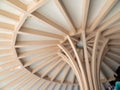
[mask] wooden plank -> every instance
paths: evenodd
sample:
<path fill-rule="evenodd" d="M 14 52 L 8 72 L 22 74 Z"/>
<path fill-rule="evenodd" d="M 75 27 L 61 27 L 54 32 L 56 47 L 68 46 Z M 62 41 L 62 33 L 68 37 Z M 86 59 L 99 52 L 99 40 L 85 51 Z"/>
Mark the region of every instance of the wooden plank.
<path fill-rule="evenodd" d="M 89 32 L 95 31 L 93 30 L 101 23 L 104 18 L 108 13 L 114 6 L 117 2 L 119 0 L 107 0 L 105 4 L 102 8 L 99 13 L 94 20 L 91 26 L 90 27 Z"/>
<path fill-rule="evenodd" d="M 7 17 L 14 20 L 19 21 L 20 19 L 20 17 L 14 14 L 7 11 L 1 10 L 0 11 L 0 15 Z"/>
<path fill-rule="evenodd" d="M 61 0 L 54 0 L 56 4 L 56 5 L 64 17 L 72 31 L 73 35 L 76 31 L 75 27 L 70 17 L 62 4 L 60 3 L 63 3 L 59 1 Z"/>
<path fill-rule="evenodd" d="M 15 30 L 15 25 L 10 24 L 2 22 L 0 22 L 0 28 L 1 28 L 13 31 Z"/>
<path fill-rule="evenodd" d="M 55 38 L 63 40 L 64 38 L 64 36 L 58 34 L 47 32 L 43 31 L 45 30 L 41 30 L 31 29 L 33 28 L 22 27 L 20 30 L 21 33 L 26 33 L 38 36 L 45 36 L 53 38 Z"/>
<path fill-rule="evenodd" d="M 7 1 L 16 6 L 22 9 L 23 10 L 27 11 L 27 5 L 26 5 L 20 1 L 18 0 L 7 0 Z"/>
<path fill-rule="evenodd" d="M 34 46 L 47 45 L 55 45 L 61 43 L 57 40 L 40 40 L 38 41 L 20 41 L 16 42 L 15 48 L 16 47 L 23 47 Z"/>
<path fill-rule="evenodd" d="M 69 33 L 70 32 L 63 27 L 54 22 L 50 20 L 44 16 L 37 12 L 32 13 L 34 16 L 46 23 L 57 29 L 62 32 L 66 34 L 67 36 Z"/>
<path fill-rule="evenodd" d="M 33 69 L 32 73 L 34 73 L 46 66 L 56 60 L 61 59 L 57 56 L 56 56 L 52 58 L 47 61 L 48 62 L 43 62 L 42 65 L 38 66 Z"/>
<path fill-rule="evenodd" d="M 51 52 L 51 53 L 46 55 L 38 56 L 32 59 L 28 62 L 27 61 L 24 65 L 24 67 L 26 67 L 37 62 L 42 60 L 48 57 L 54 56 L 53 57 L 56 55 L 56 52 Z"/>

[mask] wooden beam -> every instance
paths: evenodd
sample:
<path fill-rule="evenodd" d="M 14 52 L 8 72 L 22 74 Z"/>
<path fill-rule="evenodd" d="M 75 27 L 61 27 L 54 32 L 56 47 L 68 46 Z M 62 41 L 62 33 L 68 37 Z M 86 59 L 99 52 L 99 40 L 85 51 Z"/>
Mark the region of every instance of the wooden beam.
<path fill-rule="evenodd" d="M 47 46 L 49 47 L 38 48 L 40 49 L 31 50 L 23 52 L 20 52 L 18 55 L 19 58 L 23 58 L 26 57 L 37 54 L 41 52 L 41 53 L 46 52 L 53 51 L 57 51 L 59 48 L 56 46 Z"/>
<path fill-rule="evenodd" d="M 116 25 L 111 28 L 109 28 L 109 29 L 104 31 L 103 33 L 103 37 L 104 36 L 112 35 L 112 34 L 117 32 L 120 31 L 120 24 L 118 25 Z"/>
<path fill-rule="evenodd" d="M 2 22 L 0 22 L 0 28 L 1 28 L 13 31 L 15 30 L 15 25 L 10 24 Z"/>
<path fill-rule="evenodd" d="M 74 59 L 66 48 L 62 45 L 58 45 L 60 48 L 66 55 L 69 59 L 70 64 L 71 62 L 72 68 L 77 77 L 79 84 L 82 90 L 83 89 L 84 90 L 85 87 L 84 87 L 81 74 L 78 66 Z"/>
<path fill-rule="evenodd" d="M 34 14 L 33 18 L 35 16 L 36 17 L 42 21 L 43 22 L 51 26 L 64 33 L 67 35 L 69 35 L 69 31 L 67 30 L 63 27 L 52 21 L 47 18 L 39 13 L 35 11 L 35 12 L 32 13 L 33 16 Z"/>
<path fill-rule="evenodd" d="M 60 59 L 60 57 L 56 56 L 52 58 L 47 61 L 48 62 L 43 62 L 42 65 L 38 66 L 33 69 L 32 73 L 34 73 L 46 66 L 53 62 L 54 61 Z"/>
<path fill-rule="evenodd" d="M 20 30 L 21 33 L 26 33 L 31 34 L 37 36 L 45 36 L 53 38 L 61 39 L 62 41 L 64 38 L 64 36 L 58 34 L 47 32 L 46 32 L 43 30 L 38 30 L 30 28 L 24 27 L 23 26 Z"/>
<path fill-rule="evenodd" d="M 87 40 L 89 40 L 93 38 L 96 34 L 97 31 L 101 31 L 102 32 L 111 25 L 119 20 L 120 20 L 120 12 L 117 13 L 102 23 L 98 28 L 99 29 L 97 29 L 93 32 L 91 33 L 87 36 Z"/>
<path fill-rule="evenodd" d="M 41 76 L 41 78 L 45 77 L 49 72 L 55 68 L 55 66 L 59 64 L 62 60 L 61 59 L 57 60 L 58 61 L 51 63 L 53 64 L 50 64 L 48 68 Z"/>
<path fill-rule="evenodd" d="M 10 40 L 12 39 L 12 34 L 0 33 L 0 37 L 1 39 Z"/>
<path fill-rule="evenodd" d="M 109 40 L 111 41 L 107 44 L 110 45 L 117 45 L 115 46 L 120 45 L 120 39 L 116 40 Z"/>
<path fill-rule="evenodd" d="M 74 52 L 75 56 L 77 60 L 78 65 L 82 74 L 82 76 L 84 83 L 86 86 L 85 85 L 86 90 L 88 90 L 89 89 L 88 84 L 87 77 L 86 79 L 86 74 L 84 68 L 83 63 L 79 56 L 77 51 L 73 42 L 69 36 L 67 36 L 67 38 Z"/>
<path fill-rule="evenodd" d="M 83 0 L 83 7 L 82 11 L 83 9 L 82 13 L 83 11 L 82 18 L 83 18 L 82 23 L 82 30 L 85 30 L 86 28 L 88 15 L 89 10 L 90 0 Z"/>
<path fill-rule="evenodd" d="M 97 50 L 100 37 L 101 33 L 99 32 L 97 32 L 95 39 L 95 41 L 93 42 L 95 42 L 93 46 L 92 56 L 91 65 L 92 78 L 93 80 L 95 90 L 98 90 L 98 86 L 97 77 L 97 67 L 96 69 L 97 65 L 97 54 L 98 54 Z"/>
<path fill-rule="evenodd" d="M 28 62 L 27 61 L 24 65 L 24 67 L 26 67 L 39 61 L 39 62 L 44 59 L 48 57 L 54 56 L 53 57 L 56 55 L 56 52 L 51 52 L 51 53 L 46 55 L 38 56 L 32 59 Z"/>
<path fill-rule="evenodd" d="M 19 47 L 23 47 L 34 46 L 47 45 L 55 45 L 61 43 L 57 40 L 40 40 L 38 41 L 20 41 L 16 42 L 16 43 L 15 47 L 18 48 Z"/>
<path fill-rule="evenodd" d="M 70 17 L 65 9 L 65 7 L 60 3 L 63 3 L 59 1 L 61 0 L 54 0 L 56 4 L 56 5 L 64 17 L 67 22 L 73 33 L 73 35 L 76 31 L 75 27 Z"/>
<path fill-rule="evenodd" d="M 35 11 L 44 5 L 49 1 L 47 0 L 33 0 L 33 2 L 31 2 L 28 6 L 28 12 L 31 13 Z"/>
<path fill-rule="evenodd" d="M 112 40 L 119 40 L 120 38 L 120 32 L 115 32 L 117 33 L 114 33 L 106 37 L 107 38 L 111 39 Z"/>
<path fill-rule="evenodd" d="M 1 10 L 0 11 L 0 15 L 2 15 L 11 19 L 18 21 L 20 20 L 20 17 L 14 14 L 7 11 Z"/>
<path fill-rule="evenodd" d="M 18 0 L 7 0 L 7 1 L 16 6 L 20 8 L 25 11 L 27 11 L 27 5 L 26 5 L 20 1 Z"/>
<path fill-rule="evenodd" d="M 13 54 L 13 50 L 12 52 L 13 49 L 4 49 L 0 50 L 0 55 L 6 55 L 4 58 L 8 56 L 8 55 L 12 55 Z M 0 62 L 3 61 L 3 57 L 1 57 L 0 60 Z M 15 56 L 14 55 L 14 57 L 15 57 Z M 10 59 L 10 58 L 9 57 L 9 59 Z"/>
<path fill-rule="evenodd" d="M 87 42 L 85 32 L 85 30 L 82 30 L 82 37 L 83 47 L 85 60 L 85 65 L 87 74 L 87 78 L 89 83 L 89 87 L 91 90 L 95 90 L 94 89 L 92 78 L 90 66 L 88 56 L 87 46 Z"/>
<path fill-rule="evenodd" d="M 100 90 L 100 70 L 102 59 L 103 55 L 104 57 L 103 53 L 107 44 L 109 40 L 110 39 L 106 39 L 102 45 L 99 52 L 97 60 L 97 64 L 96 62 L 97 66 L 97 70 L 96 68 L 97 76 L 97 80 L 99 88 Z"/>
<path fill-rule="evenodd" d="M 99 13 L 94 20 L 91 26 L 90 27 L 89 32 L 95 31 L 94 30 L 101 22 L 108 13 L 113 7 L 117 2 L 119 0 L 107 0 L 105 4 L 102 8 Z"/>

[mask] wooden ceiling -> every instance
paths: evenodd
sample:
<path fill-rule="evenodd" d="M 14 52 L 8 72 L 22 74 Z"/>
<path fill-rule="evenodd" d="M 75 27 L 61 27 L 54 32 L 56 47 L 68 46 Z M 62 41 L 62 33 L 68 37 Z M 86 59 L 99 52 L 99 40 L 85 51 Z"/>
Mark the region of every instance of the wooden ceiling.
<path fill-rule="evenodd" d="M 115 71 L 120 64 L 120 0 L 1 0 L 0 3 L 0 90 L 104 90 L 109 85 L 109 81 L 114 80 Z M 78 44 L 82 45 L 79 48 Z"/>

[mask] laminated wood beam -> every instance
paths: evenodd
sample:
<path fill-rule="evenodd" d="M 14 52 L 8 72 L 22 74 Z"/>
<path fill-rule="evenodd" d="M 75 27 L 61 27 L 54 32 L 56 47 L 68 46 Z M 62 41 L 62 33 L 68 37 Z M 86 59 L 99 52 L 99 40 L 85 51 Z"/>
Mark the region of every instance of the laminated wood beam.
<path fill-rule="evenodd" d="M 117 2 L 119 0 L 107 0 L 105 4 L 102 8 L 99 13 L 94 20 L 89 30 L 89 32 L 95 31 L 94 30 L 101 22 L 108 13 L 114 6 Z"/>
<path fill-rule="evenodd" d="M 109 30 L 105 30 L 103 33 L 103 36 L 108 36 L 118 32 L 119 31 L 120 33 L 120 25 L 117 25 L 113 26 L 114 27 L 107 29 Z"/>
<path fill-rule="evenodd" d="M 93 38 L 94 37 L 95 37 L 96 32 L 99 31 L 103 32 L 103 31 L 111 25 L 119 20 L 120 20 L 120 12 L 117 13 L 102 23 L 98 28 L 99 29 L 97 29 L 93 32 L 91 33 L 87 36 L 87 40 L 89 40 Z"/>
<path fill-rule="evenodd" d="M 67 30 L 63 27 L 52 21 L 47 18 L 39 13 L 35 11 L 35 12 L 32 13 L 32 15 L 33 15 L 39 19 L 41 20 L 39 21 L 42 21 L 49 25 L 50 25 L 55 28 L 64 33 L 67 35 L 69 35 L 69 31 Z"/>
<path fill-rule="evenodd" d="M 66 48 L 62 45 L 58 45 L 60 48 L 66 55 L 69 59 L 69 63 L 70 62 L 75 74 L 76 74 L 78 81 L 81 86 L 81 89 L 85 90 L 82 88 L 84 88 L 83 85 L 84 87 L 81 74 L 78 66 L 74 59 Z"/>
<path fill-rule="evenodd" d="M 56 55 L 56 52 L 51 52 L 51 53 L 46 55 L 38 56 L 34 58 L 28 62 L 27 61 L 24 65 L 24 67 L 26 67 L 30 65 L 38 62 L 39 60 L 39 62 L 44 59 L 48 57 L 54 56 L 53 57 Z"/>
<path fill-rule="evenodd" d="M 60 40 L 64 39 L 64 36 L 58 34 L 42 31 L 44 30 L 38 30 L 30 28 L 22 27 L 20 30 L 21 33 L 26 33 L 31 34 L 37 36 L 45 36 L 53 38 L 62 39 Z"/>
<path fill-rule="evenodd" d="M 82 18 L 83 18 L 82 23 L 82 30 L 85 30 L 86 28 L 88 15 L 89 10 L 90 0 L 83 0 L 83 7 L 82 11 L 83 9 L 82 13 L 83 11 Z"/>
<path fill-rule="evenodd" d="M 69 36 L 67 36 L 69 42 L 74 52 L 75 56 L 77 60 L 78 65 L 82 74 L 82 77 L 84 82 L 86 86 L 84 86 L 88 89 L 87 83 L 88 83 L 86 76 L 85 69 L 84 71 L 82 60 L 81 61 L 77 51 L 73 42 Z"/>
<path fill-rule="evenodd" d="M 93 80 L 95 90 L 98 90 L 98 86 L 97 77 L 97 67 L 96 69 L 97 65 L 97 54 L 98 54 L 97 50 L 100 37 L 101 33 L 99 32 L 97 32 L 95 39 L 95 41 L 93 42 L 95 42 L 93 46 L 92 56 L 91 65 L 92 78 Z"/>
<path fill-rule="evenodd" d="M 0 11 L 0 15 L 2 15 L 11 19 L 18 21 L 20 20 L 20 17 L 14 14 L 7 11 L 1 10 Z"/>
<path fill-rule="evenodd" d="M 31 50 L 19 53 L 18 56 L 20 58 L 21 58 L 33 55 L 37 54 L 41 52 L 46 52 L 53 51 L 57 51 L 58 49 L 58 47 L 56 46 L 49 46 L 47 47 L 41 48 L 33 50 Z"/>
<path fill-rule="evenodd" d="M 91 71 L 90 67 L 88 54 L 87 47 L 87 43 L 85 30 L 82 30 L 82 37 L 83 47 L 85 60 L 85 64 L 87 75 L 88 82 L 89 84 L 89 88 L 92 90 L 94 90 L 94 86 L 92 85 L 94 85 L 92 79 Z"/>
<path fill-rule="evenodd" d="M 10 24 L 2 22 L 0 22 L 0 28 L 1 28 L 13 31 L 15 30 L 15 25 Z"/>
<path fill-rule="evenodd" d="M 76 31 L 75 27 L 70 17 L 66 11 L 64 7 L 61 3 L 60 0 L 54 0 L 58 8 L 64 17 L 67 22 L 73 33 L 77 32 Z"/>
<path fill-rule="evenodd" d="M 53 45 L 61 43 L 58 41 L 60 40 L 41 40 L 39 41 L 18 41 L 15 46 L 16 47 L 23 47 L 34 46 L 47 45 Z"/>
<path fill-rule="evenodd" d="M 7 0 L 7 1 L 16 6 L 20 8 L 25 11 L 27 11 L 27 5 L 26 5 L 20 1 L 18 0 Z"/>
<path fill-rule="evenodd" d="M 12 34 L 0 33 L 0 37 L 1 39 L 10 40 L 12 39 Z"/>

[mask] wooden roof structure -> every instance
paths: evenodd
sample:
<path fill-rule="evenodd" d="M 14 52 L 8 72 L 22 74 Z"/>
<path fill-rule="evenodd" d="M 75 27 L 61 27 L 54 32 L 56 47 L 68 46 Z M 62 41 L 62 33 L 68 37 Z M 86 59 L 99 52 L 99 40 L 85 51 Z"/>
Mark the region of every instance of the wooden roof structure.
<path fill-rule="evenodd" d="M 109 81 L 114 80 L 115 71 L 120 64 L 120 0 L 0 0 L 0 90 L 105 90 L 105 88 L 109 86 Z"/>

